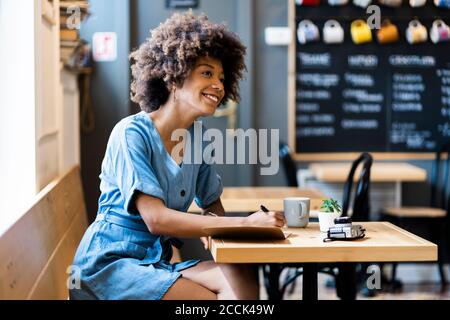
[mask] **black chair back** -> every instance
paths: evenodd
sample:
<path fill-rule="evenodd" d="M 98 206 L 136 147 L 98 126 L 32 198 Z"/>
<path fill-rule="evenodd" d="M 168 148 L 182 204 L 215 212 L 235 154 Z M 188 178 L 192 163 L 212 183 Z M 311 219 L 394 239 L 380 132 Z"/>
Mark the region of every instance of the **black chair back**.
<path fill-rule="evenodd" d="M 353 210 L 352 221 L 365 221 L 369 220 L 370 210 L 369 194 L 370 178 L 370 172 L 373 160 L 372 156 L 368 153 L 362 153 L 353 163 L 346 181 L 344 188 L 342 212 L 342 216 L 347 216 L 351 198 L 352 188 L 355 172 L 359 165 L 363 165 L 356 188 L 353 203 Z"/>
<path fill-rule="evenodd" d="M 298 187 L 297 174 L 297 169 L 296 165 L 291 156 L 289 147 L 286 143 L 280 142 L 279 152 L 279 156 L 282 162 L 286 178 L 288 182 L 288 185 L 292 187 Z"/>
<path fill-rule="evenodd" d="M 448 194 L 449 175 L 450 157 L 450 142 L 444 144 L 440 147 L 436 153 L 435 159 L 433 164 L 431 180 L 430 206 L 447 210 L 449 209 L 448 205 L 449 203 L 447 194 Z M 443 169 L 443 173 L 444 174 L 440 175 L 442 163 L 444 163 Z M 442 159 L 442 157 L 445 153 L 446 157 L 446 160 Z"/>

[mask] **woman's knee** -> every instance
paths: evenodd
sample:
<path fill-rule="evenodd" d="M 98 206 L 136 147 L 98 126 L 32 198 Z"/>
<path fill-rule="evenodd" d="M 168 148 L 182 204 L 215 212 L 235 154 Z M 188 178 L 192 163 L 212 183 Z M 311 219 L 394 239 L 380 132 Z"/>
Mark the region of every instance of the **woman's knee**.
<path fill-rule="evenodd" d="M 248 299 L 253 300 L 259 298 L 259 285 L 257 269 L 254 265 L 238 264 L 221 264 L 221 268 L 225 278 L 227 279 L 228 288 L 237 299 L 247 300 Z"/>
<path fill-rule="evenodd" d="M 256 269 L 253 265 L 237 264 L 217 264 L 211 260 L 206 262 L 203 262 L 196 266 L 182 271 L 183 277 L 199 284 L 205 287 L 216 294 L 219 299 L 258 299 L 259 295 L 259 284 Z"/>
<path fill-rule="evenodd" d="M 221 267 L 226 275 L 235 278 L 237 278 L 245 280 L 245 282 L 256 283 L 258 280 L 258 276 L 257 269 L 254 265 L 248 264 L 222 264 Z"/>
<path fill-rule="evenodd" d="M 217 300 L 217 294 L 201 285 L 193 281 L 183 278 L 179 278 L 168 290 L 162 298 L 162 300 Z"/>

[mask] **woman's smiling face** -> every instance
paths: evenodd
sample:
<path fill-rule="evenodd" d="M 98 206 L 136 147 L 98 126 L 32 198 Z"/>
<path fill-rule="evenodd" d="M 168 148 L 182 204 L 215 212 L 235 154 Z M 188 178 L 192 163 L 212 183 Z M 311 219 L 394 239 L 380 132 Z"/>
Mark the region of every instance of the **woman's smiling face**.
<path fill-rule="evenodd" d="M 224 88 L 224 74 L 221 61 L 217 59 L 208 57 L 202 57 L 197 60 L 193 69 L 185 80 L 181 88 L 177 88 L 175 95 L 177 102 L 181 103 L 183 108 L 187 107 L 191 110 L 195 110 L 196 116 L 207 116 L 213 114 L 225 95 Z"/>

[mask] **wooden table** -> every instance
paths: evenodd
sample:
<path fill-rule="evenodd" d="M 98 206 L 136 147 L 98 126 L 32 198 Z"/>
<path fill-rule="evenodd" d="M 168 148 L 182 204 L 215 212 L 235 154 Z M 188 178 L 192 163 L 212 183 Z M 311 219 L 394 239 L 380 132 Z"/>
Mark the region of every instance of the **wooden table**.
<path fill-rule="evenodd" d="M 374 162 L 371 168 L 371 182 L 395 182 L 395 204 L 397 207 L 401 207 L 402 186 L 402 182 L 421 182 L 426 181 L 427 177 L 426 170 L 407 163 L 378 163 Z M 345 182 L 351 167 L 351 163 L 311 163 L 309 166 L 309 170 L 316 179 L 325 182 Z M 356 181 L 359 177 L 359 173 L 361 169 L 359 167 L 354 176 Z"/>
<path fill-rule="evenodd" d="M 432 243 L 387 222 L 365 222 L 361 223 L 366 230 L 366 238 L 354 241 L 337 241 L 324 243 L 323 238 L 327 235 L 320 232 L 318 223 L 311 223 L 305 228 L 289 228 L 285 230 L 293 233 L 286 240 L 245 240 L 212 238 L 210 248 L 214 260 L 219 263 L 303 263 L 303 299 L 316 300 L 318 291 L 317 282 L 318 263 L 392 262 L 437 261 L 437 246 Z M 355 289 L 350 298 L 355 298 L 356 293 Z M 350 268 L 350 273 L 355 271 Z"/>
<path fill-rule="evenodd" d="M 260 205 L 262 204 L 270 210 L 277 211 L 283 211 L 283 199 L 287 197 L 306 197 L 311 198 L 310 210 L 317 210 L 320 208 L 321 200 L 327 197 L 316 189 L 302 189 L 294 187 L 225 187 L 221 197 L 221 199 L 225 212 L 233 213 L 238 212 L 253 212 L 259 210 Z M 194 201 L 188 211 L 189 212 L 201 212 L 201 210 Z"/>

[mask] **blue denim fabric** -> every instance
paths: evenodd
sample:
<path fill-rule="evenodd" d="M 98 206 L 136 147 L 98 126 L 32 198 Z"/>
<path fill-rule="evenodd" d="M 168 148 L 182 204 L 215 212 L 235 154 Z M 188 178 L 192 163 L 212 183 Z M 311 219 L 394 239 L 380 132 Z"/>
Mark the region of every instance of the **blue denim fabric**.
<path fill-rule="evenodd" d="M 96 220 L 85 233 L 76 253 L 73 264 L 81 269 L 81 289 L 70 289 L 70 299 L 160 299 L 170 287 L 181 275 L 179 271 L 191 267 L 200 261 L 192 260 L 170 265 L 172 253 L 170 237 L 151 234 L 134 204 L 134 194 L 138 191 L 161 199 L 168 208 L 186 212 L 194 198 L 199 206 L 205 208 L 220 197 L 223 188 L 220 178 L 212 167 L 206 163 L 177 165 L 167 152 L 156 128 L 146 112 L 141 112 L 121 120 L 114 128 L 109 139 L 100 175 L 100 182 L 101 195 L 99 199 L 99 208 Z M 193 135 L 193 127 L 189 130 Z"/>

